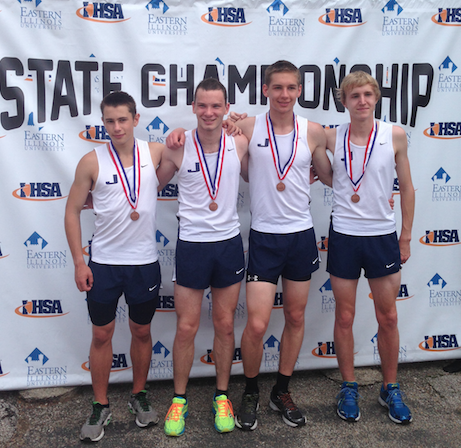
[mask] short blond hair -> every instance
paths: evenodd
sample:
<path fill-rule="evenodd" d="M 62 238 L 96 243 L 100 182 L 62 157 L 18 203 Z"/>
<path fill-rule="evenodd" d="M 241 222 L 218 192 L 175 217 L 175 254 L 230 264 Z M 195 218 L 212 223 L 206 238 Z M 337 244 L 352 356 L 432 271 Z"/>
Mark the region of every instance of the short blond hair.
<path fill-rule="evenodd" d="M 370 84 L 378 101 L 381 97 L 381 92 L 378 83 L 375 78 L 363 71 L 355 71 L 346 76 L 341 83 L 340 87 L 337 91 L 337 95 L 343 105 L 346 99 L 347 93 L 356 87 L 361 87 L 365 85 Z"/>

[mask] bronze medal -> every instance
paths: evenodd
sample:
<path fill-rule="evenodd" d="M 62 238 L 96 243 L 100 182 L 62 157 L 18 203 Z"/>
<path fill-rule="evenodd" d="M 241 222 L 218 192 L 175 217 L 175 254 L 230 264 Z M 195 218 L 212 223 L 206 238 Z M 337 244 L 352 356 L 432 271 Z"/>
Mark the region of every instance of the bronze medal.
<path fill-rule="evenodd" d="M 360 197 L 359 195 L 355 193 L 355 195 L 354 193 L 351 197 L 352 202 L 357 203 L 360 201 Z"/>
<path fill-rule="evenodd" d="M 214 212 L 215 211 L 218 209 L 218 204 L 215 202 L 211 202 L 209 206 L 209 209 Z"/>
<path fill-rule="evenodd" d="M 270 146 L 277 175 L 279 179 L 279 183 L 276 184 L 277 191 L 282 192 L 285 190 L 286 186 L 283 182 L 284 178 L 286 177 L 294 162 L 297 151 L 299 127 L 296 116 L 293 112 L 293 135 L 294 133 L 292 144 L 290 158 L 282 168 L 279 151 L 277 145 L 277 141 L 270 117 L 269 111 L 266 115 L 266 123 Z"/>
<path fill-rule="evenodd" d="M 130 217 L 133 221 L 137 221 L 139 218 L 139 213 L 137 211 L 133 211 L 130 216 Z"/>

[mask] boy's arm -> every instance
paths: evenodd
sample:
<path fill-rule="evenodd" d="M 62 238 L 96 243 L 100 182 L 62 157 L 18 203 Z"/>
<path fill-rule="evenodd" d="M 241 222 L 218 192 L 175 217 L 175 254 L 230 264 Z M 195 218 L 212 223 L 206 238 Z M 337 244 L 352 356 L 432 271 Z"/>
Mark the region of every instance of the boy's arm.
<path fill-rule="evenodd" d="M 414 216 L 415 198 L 414 188 L 412 183 L 410 167 L 407 150 L 407 140 L 405 131 L 398 126 L 393 126 L 393 143 L 395 154 L 396 169 L 399 185 L 401 203 L 402 223 L 401 233 L 399 239 L 399 243 L 401 255 L 401 262 L 404 263 L 409 259 L 411 253 L 410 248 L 411 234 Z"/>
<path fill-rule="evenodd" d="M 332 188 L 332 175 L 333 173 L 330 161 L 326 152 L 327 138 L 324 130 L 322 126 L 316 123 L 309 122 L 309 131 L 310 135 L 308 136 L 310 145 L 313 149 L 312 161 L 315 173 L 321 181 Z"/>
<path fill-rule="evenodd" d="M 98 167 L 96 155 L 94 150 L 81 159 L 77 167 L 74 181 L 67 200 L 65 212 L 65 230 L 67 239 L 74 263 L 75 271 L 75 281 L 79 291 L 89 291 L 93 285 L 93 274 L 83 258 L 82 245 L 80 215 L 96 177 Z"/>
<path fill-rule="evenodd" d="M 184 149 L 183 145 L 178 149 L 174 149 L 164 148 L 161 158 L 160 164 L 157 169 L 157 177 L 159 182 L 158 191 L 162 190 L 172 178 L 177 170 L 178 170 L 182 160 Z"/>
<path fill-rule="evenodd" d="M 240 136 L 234 137 L 236 143 L 239 159 L 241 163 L 241 169 L 240 173 L 243 179 L 248 183 L 248 155 L 249 157 L 248 148 L 248 142 L 247 138 L 243 135 L 238 135 Z"/>

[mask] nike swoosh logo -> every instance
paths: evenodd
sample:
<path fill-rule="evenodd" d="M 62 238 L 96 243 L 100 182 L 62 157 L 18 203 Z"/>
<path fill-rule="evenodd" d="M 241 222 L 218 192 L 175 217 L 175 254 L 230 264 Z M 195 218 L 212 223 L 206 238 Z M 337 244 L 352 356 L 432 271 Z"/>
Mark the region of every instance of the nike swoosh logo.
<path fill-rule="evenodd" d="M 141 165 L 141 168 L 143 168 L 149 165 L 147 164 L 143 165 Z"/>
<path fill-rule="evenodd" d="M 386 144 L 386 142 L 380 142 L 380 145 L 382 145 Z"/>
<path fill-rule="evenodd" d="M 229 148 L 226 150 L 231 151 L 235 149 L 236 148 L 231 147 L 233 148 Z"/>
<path fill-rule="evenodd" d="M 241 273 L 244 269 L 245 268 L 242 268 L 234 273 L 238 274 Z"/>
<path fill-rule="evenodd" d="M 388 269 L 394 266 L 395 264 L 395 262 L 389 265 L 386 265 L 387 270 Z"/>
<path fill-rule="evenodd" d="M 152 290 L 156 289 L 157 285 L 152 286 L 154 287 L 149 287 L 149 291 L 154 291 Z"/>
<path fill-rule="evenodd" d="M 312 264 L 314 264 L 318 261 L 318 257 L 312 261 Z"/>

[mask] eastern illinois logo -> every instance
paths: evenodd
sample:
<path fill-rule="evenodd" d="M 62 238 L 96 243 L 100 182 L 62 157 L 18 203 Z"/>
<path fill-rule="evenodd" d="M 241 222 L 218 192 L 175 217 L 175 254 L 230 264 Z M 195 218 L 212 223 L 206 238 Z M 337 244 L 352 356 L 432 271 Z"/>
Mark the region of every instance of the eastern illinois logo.
<path fill-rule="evenodd" d="M 432 191 L 432 201 L 461 201 L 461 185 L 456 185 L 450 182 L 451 176 L 441 167 L 431 178 L 433 182 Z"/>
<path fill-rule="evenodd" d="M 335 349 L 334 345 L 334 341 L 329 341 L 327 342 L 318 342 L 316 347 L 312 350 L 312 355 L 322 358 L 327 359 L 327 358 L 332 359 L 336 359 Z"/>
<path fill-rule="evenodd" d="M 36 348 L 26 357 L 25 361 L 27 365 L 27 386 L 30 387 L 58 386 L 67 384 L 67 366 L 52 365 L 49 359 L 40 349 Z"/>
<path fill-rule="evenodd" d="M 437 272 L 429 281 L 427 285 L 429 288 L 429 307 L 437 307 L 460 306 L 461 304 L 461 289 L 457 290 L 454 290 L 446 288 L 448 284 Z"/>
<path fill-rule="evenodd" d="M 357 8 L 326 8 L 325 13 L 318 19 L 320 23 L 329 26 L 344 28 L 350 27 L 354 27 L 363 25 L 367 22 L 363 22 L 361 9 Z"/>
<path fill-rule="evenodd" d="M 34 231 L 24 243 L 27 249 L 26 254 L 28 268 L 41 269 L 48 269 L 63 268 L 67 266 L 66 250 L 44 250 L 49 244 L 43 237 Z"/>
<path fill-rule="evenodd" d="M 45 11 L 31 8 L 37 8 L 42 2 L 42 0 L 18 0 L 18 2 L 24 5 L 20 10 L 20 20 L 21 28 L 28 28 L 36 30 L 62 30 L 62 11 L 58 10 L 47 10 Z M 59 4 L 63 2 L 55 2 L 57 7 Z"/>
<path fill-rule="evenodd" d="M 215 360 L 213 352 L 211 349 L 207 349 L 207 353 L 200 358 L 200 361 L 205 364 L 210 365 L 215 365 Z M 242 359 L 241 350 L 240 348 L 235 348 L 234 354 L 232 362 L 233 365 L 236 364 L 242 363 Z"/>
<path fill-rule="evenodd" d="M 79 18 L 90 21 L 100 23 L 116 23 L 128 20 L 130 18 L 125 18 L 121 3 L 97 2 L 89 2 L 83 1 L 83 7 L 78 9 L 76 13 Z"/>
<path fill-rule="evenodd" d="M 149 371 L 149 377 L 153 379 L 168 378 L 173 378 L 173 362 L 171 352 L 164 344 L 158 341 L 153 345 L 152 356 Z"/>
<path fill-rule="evenodd" d="M 245 16 L 245 12 L 244 8 L 226 7 L 208 7 L 208 12 L 201 16 L 201 20 L 206 23 L 212 25 L 226 27 L 239 27 L 248 25 L 252 22 L 247 22 Z"/>
<path fill-rule="evenodd" d="M 377 333 L 371 338 L 371 342 L 373 345 L 373 361 L 376 365 L 377 364 L 381 363 L 381 359 L 379 354 L 378 343 L 378 335 Z M 398 361 L 401 362 L 405 362 L 407 359 L 407 347 L 406 345 L 404 346 L 400 346 L 399 349 L 399 354 Z"/>
<path fill-rule="evenodd" d="M 22 317 L 35 318 L 43 318 L 60 317 L 68 314 L 68 312 L 64 313 L 62 307 L 61 300 L 41 299 L 28 300 L 30 301 L 24 300 L 22 301 L 22 305 L 16 308 L 15 311 L 16 314 Z"/>
<path fill-rule="evenodd" d="M 275 0 L 265 9 L 269 15 L 269 26 L 268 33 L 270 36 L 281 37 L 290 37 L 305 36 L 305 17 L 296 17 L 291 14 L 288 16 L 289 9 L 286 4 L 279 0 Z"/>
<path fill-rule="evenodd" d="M 79 137 L 83 140 L 93 143 L 99 144 L 103 144 L 111 140 L 106 131 L 105 127 L 102 125 L 96 125 L 92 126 L 90 125 L 86 125 L 85 130 L 79 133 Z"/>
<path fill-rule="evenodd" d="M 63 199 L 67 197 L 62 195 L 60 184 L 56 182 L 20 182 L 20 187 L 12 192 L 13 196 L 18 199 L 30 201 L 36 201 L 40 202 L 47 201 L 53 201 Z"/>
<path fill-rule="evenodd" d="M 27 125 L 28 127 L 24 133 L 24 149 L 27 151 L 43 151 L 50 152 L 65 151 L 65 134 L 63 133 L 58 134 L 46 132 L 46 128 L 42 126 L 36 126 L 34 123 L 34 114 L 32 111 L 28 117 Z M 26 77 L 25 81 L 34 82 L 34 77 L 31 73 Z M 52 82 L 52 75 L 48 75 L 47 82 Z"/>
<path fill-rule="evenodd" d="M 145 129 L 149 132 L 149 142 L 154 142 L 164 144 L 166 140 L 166 134 L 170 128 L 158 117 L 154 118 Z"/>
<path fill-rule="evenodd" d="M 456 334 L 440 334 L 438 335 L 424 336 L 424 340 L 420 343 L 418 347 L 422 350 L 432 352 L 439 352 L 450 351 L 459 349 Z"/>
<path fill-rule="evenodd" d="M 280 353 L 280 341 L 272 335 L 270 335 L 263 345 L 263 355 L 262 364 L 264 368 L 268 371 L 274 371 L 278 370 Z"/>
<path fill-rule="evenodd" d="M 335 299 L 333 293 L 330 279 L 328 278 L 325 282 L 319 289 L 321 296 L 321 309 L 322 313 L 335 312 L 335 305 L 336 307 Z"/>
<path fill-rule="evenodd" d="M 176 252 L 175 248 L 173 244 L 169 248 L 167 247 L 170 242 L 166 235 L 165 235 L 157 229 L 156 235 L 156 239 L 158 250 L 158 260 L 161 266 L 175 266 L 175 256 Z"/>
<path fill-rule="evenodd" d="M 437 139 L 446 140 L 457 139 L 461 138 L 461 122 L 431 122 L 429 128 L 426 128 L 423 132 L 426 137 Z"/>
<path fill-rule="evenodd" d="M 439 247 L 456 245 L 460 244 L 458 229 L 441 229 L 437 230 L 426 230 L 425 235 L 418 240 L 423 244 L 427 246 L 432 246 Z"/>
<path fill-rule="evenodd" d="M 383 15 L 382 36 L 409 35 L 414 35 L 418 34 L 419 24 L 419 17 L 400 16 L 404 8 L 395 0 L 389 0 L 382 9 Z"/>
<path fill-rule="evenodd" d="M 148 34 L 165 35 L 186 35 L 188 31 L 188 16 L 168 15 L 171 13 L 170 7 L 162 0 L 150 0 L 145 7 L 148 12 L 147 18 L 148 18 L 147 27 Z M 163 79 L 163 83 L 165 83 L 165 79 Z M 166 14 L 169 10 L 170 13 Z"/>
<path fill-rule="evenodd" d="M 452 59 L 448 55 L 438 67 L 439 72 L 438 75 L 438 79 L 437 90 L 440 92 L 461 92 L 461 73 L 455 73 L 458 69 L 458 67 Z"/>
<path fill-rule="evenodd" d="M 461 26 L 461 8 L 438 8 L 438 13 L 435 14 L 431 19 L 435 24 L 445 26 Z"/>

